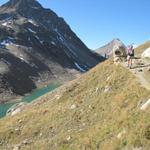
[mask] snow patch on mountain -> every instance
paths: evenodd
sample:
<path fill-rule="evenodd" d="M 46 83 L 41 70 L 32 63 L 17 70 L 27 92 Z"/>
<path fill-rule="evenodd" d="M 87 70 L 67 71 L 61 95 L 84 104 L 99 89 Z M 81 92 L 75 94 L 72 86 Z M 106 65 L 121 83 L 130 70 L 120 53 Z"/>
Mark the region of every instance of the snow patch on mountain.
<path fill-rule="evenodd" d="M 1 24 L 4 26 L 7 26 L 7 22 L 5 22 Z"/>
<path fill-rule="evenodd" d="M 76 61 L 75 63 L 74 63 L 77 68 L 82 72 L 86 72 L 86 70 L 85 70 L 81 67 L 80 66 Z"/>
<path fill-rule="evenodd" d="M 1 21 L 0 22 L 1 25 L 9 28 L 12 28 L 11 23 L 12 25 L 12 18 L 10 17 L 8 17 L 6 18 Z"/>
<path fill-rule="evenodd" d="M 57 39 L 61 41 L 64 46 L 65 44 L 65 48 L 66 46 L 68 50 L 77 58 L 78 56 L 68 44 L 63 36 L 59 33 L 57 28 L 53 30 L 58 34 L 59 38 L 60 39 Z"/>
<path fill-rule="evenodd" d="M 24 59 L 23 55 L 20 55 L 19 58 L 20 58 L 22 62 L 24 62 L 32 67 L 37 68 L 38 70 L 38 66 L 33 63 L 29 61 L 25 58 Z"/>
<path fill-rule="evenodd" d="M 40 39 L 36 34 L 35 37 L 42 45 L 44 41 Z"/>
<path fill-rule="evenodd" d="M 35 34 L 37 33 L 30 28 L 28 28 L 28 32 L 29 31 Z"/>
<path fill-rule="evenodd" d="M 56 43 L 53 41 L 51 41 L 51 45 L 52 44 L 56 46 Z"/>
<path fill-rule="evenodd" d="M 7 27 L 12 28 L 11 23 L 11 21 L 7 21 L 9 22 L 3 22 L 2 25 L 3 26 Z"/>
<path fill-rule="evenodd" d="M 4 39 L 1 43 L 0 41 L 0 45 L 5 46 L 10 46 L 8 45 L 13 44 L 13 42 L 8 38 L 9 39 Z"/>
<path fill-rule="evenodd" d="M 34 25 L 34 26 L 38 26 L 36 22 L 34 20 L 30 19 L 28 19 L 28 22 Z"/>
<path fill-rule="evenodd" d="M 41 39 L 36 35 L 35 38 L 39 40 Z"/>
<path fill-rule="evenodd" d="M 34 9 L 39 9 L 39 7 L 30 7 Z"/>

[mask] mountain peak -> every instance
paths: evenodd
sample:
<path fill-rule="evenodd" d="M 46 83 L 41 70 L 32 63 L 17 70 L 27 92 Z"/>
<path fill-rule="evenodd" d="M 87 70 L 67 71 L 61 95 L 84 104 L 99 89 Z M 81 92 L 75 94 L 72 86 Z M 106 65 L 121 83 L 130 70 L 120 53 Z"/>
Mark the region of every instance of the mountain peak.
<path fill-rule="evenodd" d="M 115 38 L 111 41 L 122 41 L 118 38 Z"/>
<path fill-rule="evenodd" d="M 113 55 L 112 54 L 112 51 L 114 47 L 120 47 L 121 46 L 126 47 L 122 41 L 118 38 L 114 38 L 112 41 L 105 45 L 96 50 L 96 52 L 102 55 L 103 56 L 105 56 L 107 54 L 109 56 Z"/>
<path fill-rule="evenodd" d="M 11 0 L 0 7 L 0 64 L 2 69 L 0 69 L 0 102 L 10 100 L 10 97 L 22 95 L 29 93 L 34 89 L 35 89 L 37 85 L 44 84 L 49 81 L 58 80 L 62 83 L 62 82 L 67 80 L 74 79 L 77 74 L 84 72 L 88 70 L 100 62 L 104 60 L 104 58 L 96 54 L 87 48 L 83 42 L 79 39 L 66 22 L 51 10 L 41 6 L 38 1 L 34 0 Z M 8 94 L 4 100 L 4 95 Z"/>
<path fill-rule="evenodd" d="M 122 41 L 118 38 L 116 38 L 112 40 L 109 44 L 118 45 L 124 45 Z"/>
<path fill-rule="evenodd" d="M 19 9 L 28 8 L 34 8 L 39 9 L 37 8 L 42 8 L 41 4 L 36 0 L 11 0 L 9 1 L 5 4 L 1 7 L 3 7 Z"/>

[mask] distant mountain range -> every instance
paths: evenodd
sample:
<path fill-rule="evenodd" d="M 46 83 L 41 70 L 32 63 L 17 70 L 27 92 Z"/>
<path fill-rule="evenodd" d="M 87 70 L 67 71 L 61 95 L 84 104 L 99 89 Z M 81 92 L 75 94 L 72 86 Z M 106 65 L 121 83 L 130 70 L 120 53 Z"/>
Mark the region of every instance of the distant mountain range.
<path fill-rule="evenodd" d="M 85 72 L 100 62 L 104 60 L 104 58 L 90 50 L 84 44 L 69 27 L 63 18 L 58 17 L 52 10 L 43 8 L 36 0 L 11 0 L 0 7 L 0 102 L 5 101 L 8 97 L 12 98 L 12 95 L 23 95 L 30 92 L 38 86 L 36 85 L 49 81 L 55 81 L 60 80 L 62 81 L 69 80 L 75 77 L 75 75 L 81 72 Z"/>
<path fill-rule="evenodd" d="M 112 41 L 102 47 L 95 50 L 97 53 L 105 57 L 109 57 L 112 56 L 113 48 L 116 47 L 123 47 L 121 46 L 126 47 L 124 43 L 119 39 L 113 39 Z"/>

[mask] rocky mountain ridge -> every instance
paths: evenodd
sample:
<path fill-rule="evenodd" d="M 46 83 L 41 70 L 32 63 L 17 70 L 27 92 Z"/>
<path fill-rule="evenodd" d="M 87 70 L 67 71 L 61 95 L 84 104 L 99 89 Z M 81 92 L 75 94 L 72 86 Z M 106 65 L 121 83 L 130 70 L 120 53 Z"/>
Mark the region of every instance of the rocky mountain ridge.
<path fill-rule="evenodd" d="M 52 10 L 43 8 L 39 2 L 35 0 L 11 0 L 0 7 L 0 67 L 1 65 L 0 74 L 1 74 L 0 79 L 1 82 L 0 87 L 0 101 L 5 101 L 3 98 L 3 93 L 9 93 L 9 95 L 23 95 L 31 91 L 36 88 L 38 84 L 49 81 L 57 81 L 55 80 L 66 81 L 75 78 L 76 74 L 87 71 L 88 70 L 104 59 L 100 56 L 88 49 L 85 45 L 75 34 L 67 24 L 64 19 L 57 16 Z"/>

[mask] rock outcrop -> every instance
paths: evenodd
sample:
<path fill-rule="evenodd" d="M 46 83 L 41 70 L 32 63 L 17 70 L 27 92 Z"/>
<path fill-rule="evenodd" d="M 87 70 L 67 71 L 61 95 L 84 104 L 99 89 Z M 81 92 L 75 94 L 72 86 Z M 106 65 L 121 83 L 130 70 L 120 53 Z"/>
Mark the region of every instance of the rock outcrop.
<path fill-rule="evenodd" d="M 113 49 L 113 54 L 114 62 L 119 62 L 126 58 L 127 56 L 127 51 L 125 47 L 121 45 L 117 46 L 116 45 Z"/>

